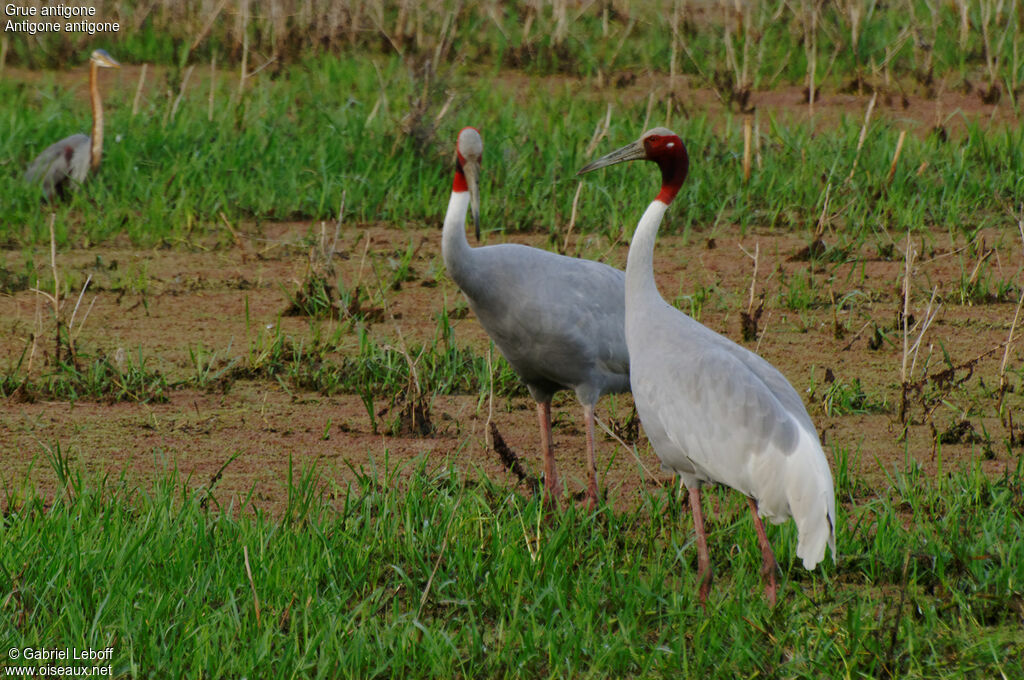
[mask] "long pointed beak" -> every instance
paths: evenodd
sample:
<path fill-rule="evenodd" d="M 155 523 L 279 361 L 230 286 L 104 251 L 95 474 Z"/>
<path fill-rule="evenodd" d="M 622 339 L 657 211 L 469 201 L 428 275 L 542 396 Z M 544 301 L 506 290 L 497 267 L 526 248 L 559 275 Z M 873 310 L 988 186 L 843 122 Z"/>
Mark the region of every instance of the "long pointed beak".
<path fill-rule="evenodd" d="M 479 219 L 479 191 L 478 187 L 479 165 L 476 161 L 468 160 L 463 163 L 463 170 L 467 183 L 470 195 L 470 207 L 474 223 L 475 235 L 477 241 L 479 242 L 481 237 Z"/>
<path fill-rule="evenodd" d="M 93 57 L 98 66 L 109 68 L 120 68 L 121 64 L 107 53 L 105 50 L 99 49 L 94 52 Z"/>
<path fill-rule="evenodd" d="M 640 141 L 635 141 L 600 158 L 590 163 L 578 171 L 577 175 L 581 175 L 611 165 L 629 161 L 647 159 L 646 151 Z"/>

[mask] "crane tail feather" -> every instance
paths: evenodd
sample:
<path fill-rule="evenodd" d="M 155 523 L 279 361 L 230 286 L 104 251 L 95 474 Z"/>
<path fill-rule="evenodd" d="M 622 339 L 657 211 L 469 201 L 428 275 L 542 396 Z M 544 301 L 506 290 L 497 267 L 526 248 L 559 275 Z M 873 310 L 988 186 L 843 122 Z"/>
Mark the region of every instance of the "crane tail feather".
<path fill-rule="evenodd" d="M 816 435 L 801 429 L 801 441 L 798 454 L 793 462 L 794 468 L 789 478 L 791 509 L 798 528 L 797 554 L 802 560 L 806 569 L 812 570 L 824 559 L 826 547 L 830 548 L 835 562 L 836 550 L 835 542 L 836 518 L 834 487 L 828 463 Z"/>

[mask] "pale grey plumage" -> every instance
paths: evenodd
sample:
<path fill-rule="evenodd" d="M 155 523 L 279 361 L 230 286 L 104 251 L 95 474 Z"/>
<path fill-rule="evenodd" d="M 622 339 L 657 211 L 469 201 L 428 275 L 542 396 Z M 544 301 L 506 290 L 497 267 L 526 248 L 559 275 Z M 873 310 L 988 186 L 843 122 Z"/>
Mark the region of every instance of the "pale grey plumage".
<path fill-rule="evenodd" d="M 682 141 L 668 129 L 657 128 L 644 134 L 640 140 L 588 164 L 579 174 L 619 162 L 646 159 L 658 163 L 662 173 L 662 189 L 640 220 L 630 246 L 626 271 L 626 337 L 631 359 L 631 385 L 640 420 L 664 468 L 680 474 L 689 491 L 697 536 L 701 602 L 707 598 L 711 577 L 699 492 L 702 483 L 721 483 L 747 495 L 761 547 L 769 602 L 775 603 L 775 561 L 760 516 L 779 523 L 793 516 L 798 526 L 797 554 L 811 570 L 823 559 L 827 545 L 835 556 L 835 503 L 832 477 L 813 424 L 799 395 L 779 371 L 759 356 L 711 330 L 668 304 L 660 295 L 653 274 L 653 254 L 658 227 L 688 173 L 688 157 Z"/>
<path fill-rule="evenodd" d="M 593 448 L 593 407 L 603 394 L 629 391 L 629 358 L 624 332 L 625 280 L 623 272 L 598 262 L 569 257 L 513 243 L 471 248 L 465 234 L 466 211 L 472 204 L 474 219 L 478 219 L 477 176 L 483 144 L 476 129 L 466 128 L 460 133 L 457 145 L 458 163 L 442 239 L 442 254 L 450 276 L 465 294 L 479 322 L 537 401 L 541 422 L 546 484 L 553 495 L 559 492 L 553 457 L 550 451 L 550 401 L 555 391 L 573 389 L 584 408 L 588 450 L 588 495 L 592 506 L 597 502 L 596 471 Z"/>
<path fill-rule="evenodd" d="M 25 174 L 25 182 L 32 184 L 39 183 L 46 198 L 50 198 L 56 193 L 62 193 L 67 187 L 68 182 L 80 183 L 85 180 L 90 169 L 90 153 L 91 141 L 88 135 L 79 133 L 67 137 L 49 146 L 37 156 L 29 166 Z"/>
<path fill-rule="evenodd" d="M 817 439 L 816 431 L 798 393 L 778 370 L 761 357 L 713 331 L 662 301 L 645 297 L 630 301 L 627 311 L 627 340 L 632 351 L 631 368 L 634 398 L 646 433 L 665 468 L 681 475 L 689 489 L 703 483 L 722 483 L 756 500 L 759 514 L 778 524 L 792 516 L 797 520 L 799 537 L 798 554 L 810 570 L 824 557 L 826 545 L 834 546 L 834 497 L 831 475 Z M 662 306 L 678 313 L 670 314 L 658 309 Z"/>
<path fill-rule="evenodd" d="M 446 258 L 450 275 L 464 293 L 481 324 L 537 401 L 547 401 L 560 389 L 573 389 L 582 403 L 595 404 L 603 394 L 629 391 L 629 362 L 624 333 L 624 273 L 599 262 L 568 257 L 518 244 L 501 244 L 477 248 L 467 248 L 457 262 L 449 254 Z"/>
<path fill-rule="evenodd" d="M 92 135 L 75 134 L 62 139 L 43 150 L 30 164 L 24 176 L 25 182 L 39 185 L 48 200 L 56 194 L 62 195 L 85 180 L 89 172 L 99 167 L 102 154 L 103 138 L 103 112 L 97 77 L 97 68 L 119 68 L 120 64 L 105 51 L 98 49 L 91 54 L 89 82 L 92 117 Z"/>

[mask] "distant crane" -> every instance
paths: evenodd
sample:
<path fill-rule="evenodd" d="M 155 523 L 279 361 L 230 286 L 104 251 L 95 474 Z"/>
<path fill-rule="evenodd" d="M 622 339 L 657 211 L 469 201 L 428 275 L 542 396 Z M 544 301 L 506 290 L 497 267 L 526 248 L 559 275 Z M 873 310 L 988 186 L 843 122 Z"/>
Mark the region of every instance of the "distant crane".
<path fill-rule="evenodd" d="M 761 517 L 780 523 L 793 516 L 798 528 L 797 554 L 811 570 L 824 558 L 826 544 L 835 558 L 835 502 L 832 476 L 815 429 L 799 395 L 781 373 L 761 357 L 718 334 L 668 304 L 659 294 L 653 274 L 653 252 L 659 224 L 688 174 L 688 155 L 681 138 L 666 128 L 654 128 L 634 142 L 583 167 L 581 174 L 624 161 L 651 160 L 659 166 L 662 176 L 661 190 L 640 219 L 629 250 L 626 271 L 626 335 L 631 361 L 631 388 L 643 427 L 664 468 L 679 474 L 687 487 L 697 535 L 699 595 L 702 604 L 706 603 L 712 576 L 700 499 L 701 483 L 722 483 L 746 495 L 761 547 L 767 600 L 774 606 L 777 592 L 776 563 Z"/>
<path fill-rule="evenodd" d="M 120 64 L 104 50 L 98 49 L 91 53 L 89 82 L 93 123 L 90 137 L 80 133 L 65 138 L 51 145 L 38 155 L 29 166 L 25 175 L 25 181 L 32 184 L 41 184 L 44 195 L 49 201 L 57 193 L 61 198 L 75 185 L 84 181 L 90 170 L 97 170 L 101 162 L 103 141 L 103 112 L 98 83 L 98 68 L 119 68 Z"/>
<path fill-rule="evenodd" d="M 479 239 L 479 201 L 478 184 L 483 146 L 479 131 L 469 126 L 458 134 L 456 171 L 442 235 L 442 254 L 448 273 L 466 296 L 479 322 L 526 385 L 537 404 L 546 493 L 555 501 L 561 492 L 552 449 L 551 400 L 555 391 L 573 389 L 583 407 L 586 432 L 589 506 L 597 507 L 598 495 L 594 441 L 594 408 L 601 395 L 629 391 L 629 361 L 624 330 L 625 280 L 623 272 L 599 262 L 569 257 L 518 244 L 503 244 L 471 248 L 465 234 L 466 211 L 470 206 Z"/>

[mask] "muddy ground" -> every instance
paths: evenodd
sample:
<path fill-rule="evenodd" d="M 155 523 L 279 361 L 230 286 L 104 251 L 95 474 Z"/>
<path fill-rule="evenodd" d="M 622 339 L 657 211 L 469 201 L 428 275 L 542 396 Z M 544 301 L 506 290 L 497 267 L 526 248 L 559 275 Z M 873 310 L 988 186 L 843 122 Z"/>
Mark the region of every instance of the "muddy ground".
<path fill-rule="evenodd" d="M 934 321 L 924 335 L 911 376 L 905 426 L 902 418 L 904 236 L 881 232 L 859 244 L 828 228 L 819 257 L 807 259 L 810 235 L 720 225 L 659 239 L 656 276 L 663 296 L 689 313 L 698 304 L 703 323 L 757 351 L 779 368 L 803 396 L 836 472 L 843 454 L 866 494 L 890 472 L 915 461 L 931 473 L 976 461 L 992 475 L 1016 464 L 1024 439 L 1021 388 L 1022 345 L 1014 344 L 1003 362 L 1024 271 L 1021 236 L 1012 231 L 978 233 L 970 240 L 954 227 L 914 234 L 909 326 L 924 319 L 934 290 Z M 175 467 L 201 487 L 233 456 L 215 487 L 220 503 L 252 493 L 252 505 L 273 511 L 282 507 L 289 464 L 299 469 L 316 463 L 326 478 L 344 486 L 361 470 L 395 468 L 412 475 L 412 462 L 425 454 L 431 467 L 454 465 L 463 473 L 517 482 L 502 466 L 485 437 L 489 416 L 532 473 L 539 474 L 537 420 L 528 397 L 434 396 L 430 401 L 431 434 L 390 436 L 374 432 L 361 397 L 353 394 L 321 395 L 274 380 L 240 380 L 211 388 L 172 387 L 164 403 L 9 398 L 0 403 L 0 428 L 5 504 L 31 485 L 52 494 L 56 480 L 46 452 L 60 448 L 80 471 L 142 483 Z M 172 384 L 197 375 L 189 350 L 214 352 L 222 365 L 273 334 L 276 324 L 295 342 L 340 333 L 340 358 L 358 347 L 352 319 L 317 321 L 283 314 L 310 271 L 311 248 L 335 232 L 332 224 L 237 225 L 238 229 L 170 248 L 144 251 L 119 242 L 59 251 L 56 266 L 72 294 L 63 301 L 62 319 L 74 318 L 73 335 L 80 352 L 88 356 L 141 357 Z M 488 340 L 443 270 L 439 225 L 345 224 L 330 259 L 346 288 L 366 290 L 364 306 L 375 310 L 366 326 L 373 341 L 405 348 L 434 338 L 442 309 L 450 313 L 456 342 L 486 355 Z M 43 294 L 10 286 L 0 296 L 0 366 L 4 373 L 39 378 L 54 370 L 54 324 L 51 303 Z M 909 89 L 881 92 L 874 116 L 897 118 L 917 135 L 943 124 L 955 138 L 969 120 L 991 125 L 1017 124 L 1014 111 L 950 87 L 933 99 Z M 598 444 L 603 487 L 616 505 L 634 504 L 638 489 L 670 482 L 642 437 L 634 451 L 605 436 Z M 583 489 L 584 445 L 579 406 L 565 393 L 555 401 L 555 435 L 560 472 L 573 493 Z M 812 113 L 798 87 L 751 95 L 760 115 L 805 119 Z M 624 268 L 627 244 L 589 235 L 579 224 L 567 250 Z M 866 108 L 871 95 L 822 93 L 812 114 L 822 127 Z M 683 83 L 677 115 L 724 111 L 715 92 Z M 0 263 L 8 273 L 25 272 L 27 256 L 45 278 L 51 268 L 48 249 L 0 251 Z M 622 424 L 632 411 L 628 396 L 601 400 L 599 418 Z M 605 94 L 619 100 L 646 99 L 652 84 L 643 75 Z M 489 243 L 508 240 L 554 249 L 546 234 L 489 235 Z M 743 340 L 741 315 L 763 304 L 754 339 Z M 395 290 L 390 281 L 411 246 L 411 276 Z M 126 67 L 110 88 L 129 92 L 138 77 Z M 859 380 L 861 397 L 843 402 L 835 385 L 850 385 Z M 8 75 L 31 82 L 39 75 L 14 71 Z M 998 411 L 1001 375 L 1009 385 Z M 842 406 L 827 407 L 829 388 Z"/>
<path fill-rule="evenodd" d="M 919 380 L 927 358 L 926 402 L 911 394 L 907 429 L 899 421 L 903 336 L 900 327 L 905 241 L 888 247 L 869 242 L 840 256 L 834 247 L 816 262 L 806 260 L 807 236 L 719 227 L 712 231 L 661 237 L 656 255 L 657 278 L 663 295 L 688 312 L 694 299 L 702 299 L 701 320 L 712 328 L 756 350 L 782 370 L 804 397 L 836 472 L 838 451 L 846 451 L 853 474 L 867 482 L 864 492 L 913 459 L 931 473 L 975 461 L 992 475 L 1014 465 L 1021 449 L 1006 446 L 1022 436 L 997 417 L 995 394 L 1024 262 L 1018 234 L 982 232 L 973 242 L 940 230 L 914 237 L 911 316 L 921 319 L 935 286 L 937 314 L 921 345 L 914 376 Z M 359 471 L 401 468 L 401 475 L 415 473 L 413 461 L 426 454 L 429 467 L 456 465 L 462 473 L 516 483 L 490 448 L 485 433 L 490 407 L 487 395 L 434 396 L 430 401 L 431 434 L 392 436 L 374 432 L 360 396 L 345 394 L 326 396 L 270 380 L 242 380 L 204 390 L 186 387 L 168 389 L 166 403 L 6 400 L 0 409 L 0 444 L 8 493 L 16 494 L 28 481 L 52 493 L 55 479 L 46 454 L 58 446 L 79 470 L 140 483 L 176 468 L 201 487 L 236 453 L 215 488 L 221 504 L 253 492 L 252 505 L 274 511 L 283 504 L 289 463 L 297 469 L 316 463 L 327 479 L 344 486 Z M 352 321 L 281 316 L 309 269 L 310 242 L 317 241 L 321 225 L 281 224 L 240 233 L 238 244 L 206 251 L 173 249 L 142 251 L 111 245 L 59 252 L 59 274 L 77 292 L 90 274 L 93 278 L 79 305 L 74 332 L 80 352 L 113 356 L 139 353 L 172 384 L 196 375 L 189 348 L 217 352 L 221 360 L 244 356 L 257 337 L 269 338 L 278 322 L 287 336 L 308 342 L 316 327 L 323 338 L 340 328 L 342 352 L 356 349 Z M 367 327 L 372 340 L 404 347 L 431 341 L 447 307 L 457 342 L 485 355 L 487 339 L 443 269 L 437 229 L 397 229 L 382 225 L 346 225 L 337 243 L 332 261 L 347 287 L 369 290 L 363 305 L 381 310 Z M 53 370 L 52 313 L 43 294 L 27 290 L 0 296 L 0 364 L 8 371 L 28 351 L 38 376 Z M 634 453 L 606 435 L 598 444 L 603 486 L 615 505 L 634 504 L 639 487 L 669 483 L 643 438 Z M 534 474 L 539 474 L 538 435 L 532 402 L 526 397 L 496 398 L 492 417 L 502 435 Z M 555 403 L 557 462 L 571 492 L 583 490 L 584 442 L 579 406 L 565 393 Z M 958 293 L 980 259 L 986 280 L 1013 282 L 1013 294 L 963 305 Z M 571 251 L 624 267 L 627 246 L 588 236 L 570 243 Z M 831 384 L 860 382 L 864 397 L 828 416 L 824 400 Z M 749 310 L 755 252 L 758 257 L 753 309 L 764 302 L 756 340 L 743 341 L 741 313 Z M 605 421 L 625 422 L 631 410 L 628 396 L 602 399 L 598 415 Z M 412 245 L 411 276 L 397 290 L 389 286 L 395 266 Z M 1019 346 L 1009 353 L 1009 384 L 1019 388 L 1022 352 Z M 1006 393 L 1003 411 L 1024 424 L 1017 391 Z M 4 252 L 2 263 L 10 271 L 24 270 L 24 252 Z M 550 248 L 546 236 L 518 234 L 507 239 Z M 48 271 L 50 254 L 41 248 L 34 255 L 39 271 Z M 958 369 L 943 381 L 943 351 Z M 65 319 L 77 301 L 77 293 L 65 301 Z"/>

